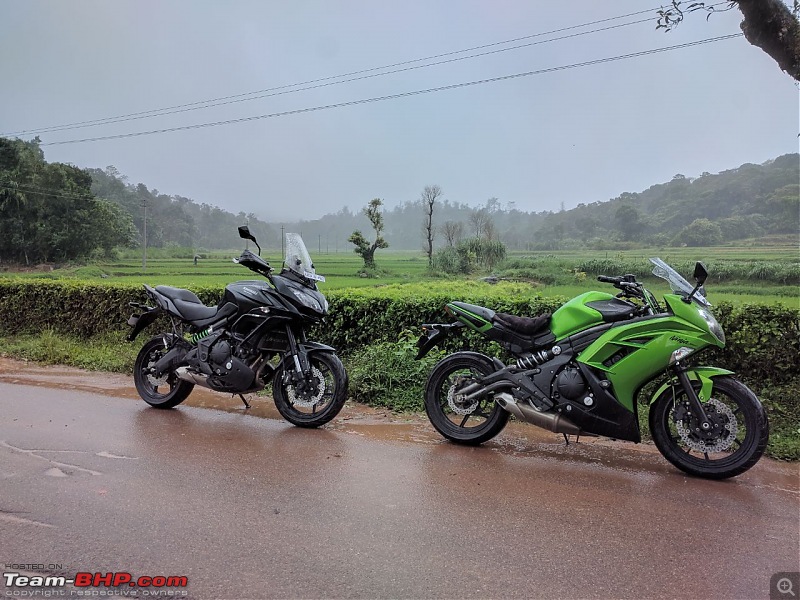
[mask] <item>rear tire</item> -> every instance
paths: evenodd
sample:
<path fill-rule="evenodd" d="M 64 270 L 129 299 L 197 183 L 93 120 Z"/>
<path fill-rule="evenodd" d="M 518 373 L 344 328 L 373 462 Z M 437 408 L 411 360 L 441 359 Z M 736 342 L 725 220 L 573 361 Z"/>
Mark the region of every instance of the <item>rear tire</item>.
<path fill-rule="evenodd" d="M 346 401 L 348 384 L 348 377 L 345 369 L 340 360 L 335 354 L 325 351 L 319 351 L 308 355 L 308 360 L 312 369 L 312 374 L 307 383 L 310 387 L 304 392 L 297 390 L 295 386 L 284 382 L 286 375 L 285 366 L 280 367 L 273 380 L 273 396 L 276 407 L 282 416 L 293 425 L 306 428 L 315 428 L 326 424 L 338 414 Z"/>
<path fill-rule="evenodd" d="M 495 437 L 507 424 L 510 414 L 494 401 L 493 394 L 489 394 L 478 401 L 470 402 L 468 406 L 458 397 L 457 390 L 495 371 L 496 367 L 489 358 L 475 353 L 460 352 L 447 356 L 436 365 L 427 379 L 425 390 L 425 410 L 432 425 L 443 436 L 453 442 L 466 445 L 478 445 Z"/>
<path fill-rule="evenodd" d="M 668 388 L 654 401 L 649 414 L 650 429 L 655 444 L 664 457 L 674 465 L 689 474 L 712 479 L 723 479 L 738 475 L 749 469 L 760 459 L 768 443 L 769 427 L 766 412 L 755 394 L 741 382 L 730 376 L 714 376 L 711 397 L 704 407 L 717 433 L 713 436 L 704 436 L 698 432 L 697 419 L 688 414 L 689 410 L 686 394 L 680 389 Z"/>
<path fill-rule="evenodd" d="M 164 346 L 164 335 L 159 335 L 146 342 L 137 356 L 134 367 L 134 383 L 141 398 L 152 407 L 162 409 L 170 409 L 182 403 L 189 395 L 194 387 L 192 383 L 178 379 L 175 373 L 171 372 L 161 378 L 156 378 L 147 371 L 168 351 Z"/>

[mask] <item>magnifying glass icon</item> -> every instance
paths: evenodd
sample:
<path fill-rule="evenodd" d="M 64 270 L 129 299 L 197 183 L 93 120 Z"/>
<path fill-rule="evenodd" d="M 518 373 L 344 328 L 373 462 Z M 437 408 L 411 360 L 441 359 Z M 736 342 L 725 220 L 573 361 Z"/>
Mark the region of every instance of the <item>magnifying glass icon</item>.
<path fill-rule="evenodd" d="M 793 585 L 792 581 L 788 578 L 782 578 L 777 581 L 776 586 L 777 590 L 782 594 L 788 594 L 793 597 L 797 597 L 793 590 Z"/>

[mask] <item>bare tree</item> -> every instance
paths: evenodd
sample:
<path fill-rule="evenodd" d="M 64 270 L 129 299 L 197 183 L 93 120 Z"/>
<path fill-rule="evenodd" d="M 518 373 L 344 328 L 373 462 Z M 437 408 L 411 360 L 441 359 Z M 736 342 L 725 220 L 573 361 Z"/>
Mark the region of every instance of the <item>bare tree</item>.
<path fill-rule="evenodd" d="M 439 185 L 429 185 L 424 188 L 420 195 L 420 200 L 423 206 L 425 218 L 424 217 L 423 227 L 425 238 L 425 244 L 424 249 L 428 257 L 429 266 L 432 265 L 433 243 L 435 236 L 435 230 L 432 217 L 436 201 L 443 193 Z"/>
<path fill-rule="evenodd" d="M 792 10 L 780 0 L 731 0 L 724 9 L 717 8 L 715 4 L 693 1 L 672 0 L 670 5 L 657 11 L 658 15 L 657 28 L 669 31 L 682 22 L 686 13 L 701 11 L 708 13 L 707 18 L 713 13 L 738 7 L 743 16 L 740 28 L 749 43 L 760 48 L 776 61 L 779 67 L 797 81 L 800 81 L 800 23 L 797 16 L 800 6 L 799 0 L 794 0 Z"/>
<path fill-rule="evenodd" d="M 446 221 L 440 229 L 446 240 L 448 247 L 454 247 L 460 242 L 463 235 L 464 226 L 462 222 Z"/>
<path fill-rule="evenodd" d="M 492 227 L 488 224 L 493 221 L 485 207 L 471 212 L 469 218 L 469 222 L 476 238 L 484 238 L 488 227 Z"/>

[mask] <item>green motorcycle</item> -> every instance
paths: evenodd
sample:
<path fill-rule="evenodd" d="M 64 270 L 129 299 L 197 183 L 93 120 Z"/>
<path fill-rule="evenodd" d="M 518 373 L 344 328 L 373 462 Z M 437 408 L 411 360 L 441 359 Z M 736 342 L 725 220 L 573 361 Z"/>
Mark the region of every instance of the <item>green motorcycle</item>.
<path fill-rule="evenodd" d="M 641 442 L 636 399 L 642 387 L 666 374 L 667 378 L 650 399 L 649 424 L 654 443 L 667 460 L 689 474 L 715 479 L 737 476 L 752 467 L 764 453 L 769 433 L 767 414 L 755 394 L 727 370 L 718 367 L 688 366 L 686 360 L 705 348 L 725 345 L 724 332 L 710 311 L 703 287 L 708 272 L 698 261 L 694 274 L 697 285 L 693 286 L 668 265 L 656 257 L 653 273 L 669 282 L 672 293 L 664 295 L 665 307 L 632 275 L 597 277 L 620 290 L 617 295 L 594 291 L 581 294 L 552 313 L 530 318 L 499 313 L 490 309 L 461 302 L 449 302 L 444 309 L 456 321 L 448 324 L 424 324 L 417 359 L 458 330 L 471 329 L 498 343 L 516 359 L 511 365 L 477 352 L 461 351 L 449 355 L 436 364 L 425 385 L 425 408 L 430 421 L 439 433 L 455 443 L 477 445 L 494 437 L 504 428 L 510 416 L 563 435 L 592 435 Z"/>

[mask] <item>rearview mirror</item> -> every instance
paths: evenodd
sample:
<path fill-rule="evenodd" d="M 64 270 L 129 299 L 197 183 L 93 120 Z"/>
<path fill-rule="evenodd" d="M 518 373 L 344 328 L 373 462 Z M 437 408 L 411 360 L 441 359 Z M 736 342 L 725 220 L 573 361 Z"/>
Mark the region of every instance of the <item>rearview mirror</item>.
<path fill-rule="evenodd" d="M 238 230 L 240 238 L 252 241 L 256 244 L 260 257 L 261 250 L 256 238 L 249 232 L 249 228 L 246 224 L 245 226 L 239 226 Z"/>
<path fill-rule="evenodd" d="M 238 230 L 240 238 L 246 239 L 256 242 L 255 238 L 249 231 L 249 227 L 245 225 L 246 226 L 238 226 Z"/>
<path fill-rule="evenodd" d="M 703 263 L 698 261 L 696 264 L 694 272 L 694 278 L 698 285 L 703 285 L 707 278 L 708 273 Z"/>

